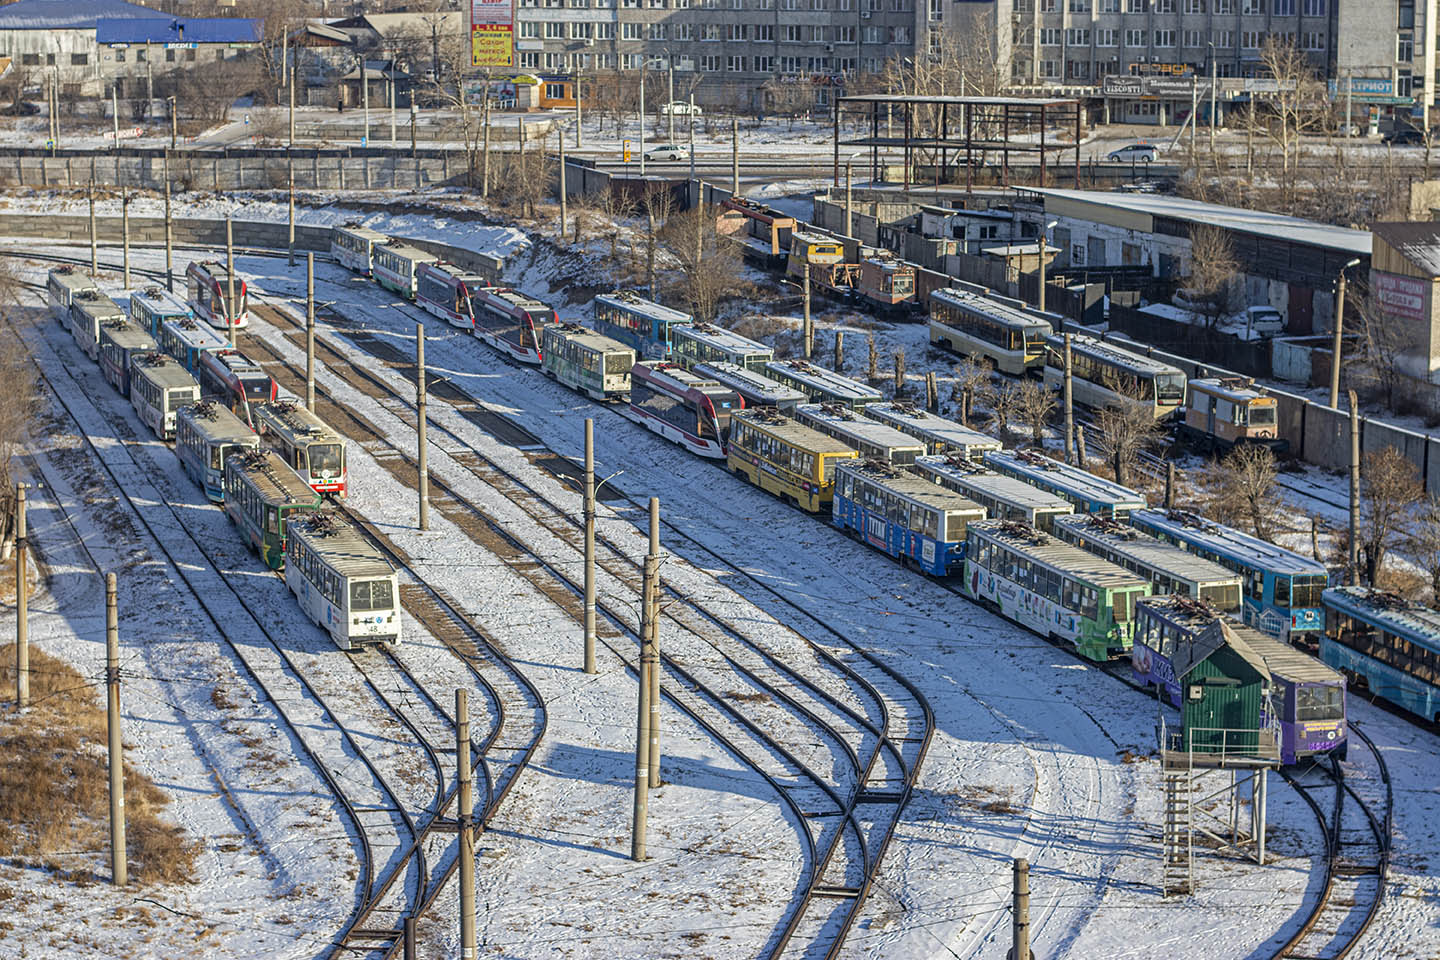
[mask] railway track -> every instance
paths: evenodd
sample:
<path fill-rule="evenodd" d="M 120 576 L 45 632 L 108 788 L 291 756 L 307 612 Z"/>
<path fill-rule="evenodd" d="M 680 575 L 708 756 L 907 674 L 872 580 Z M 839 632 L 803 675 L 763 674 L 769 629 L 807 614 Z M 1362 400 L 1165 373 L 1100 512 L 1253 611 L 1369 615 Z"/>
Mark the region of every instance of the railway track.
<path fill-rule="evenodd" d="M 1342 960 L 1349 955 L 1371 925 L 1385 896 L 1392 838 L 1393 796 L 1389 772 L 1383 755 L 1357 723 L 1350 722 L 1351 746 L 1363 746 L 1374 769 L 1355 771 L 1373 776 L 1358 777 L 1345 768 L 1360 767 L 1359 761 L 1330 759 L 1329 765 L 1317 765 L 1308 772 L 1281 772 L 1315 813 L 1326 838 L 1325 881 L 1320 894 L 1300 929 L 1273 955 L 1276 960 Z M 1316 775 L 1322 777 L 1318 783 L 1309 778 Z"/>
<path fill-rule="evenodd" d="M 665 593 L 674 601 L 664 614 L 674 627 L 706 644 L 727 671 L 787 710 L 791 719 L 820 732 L 851 772 L 843 795 L 812 770 L 806 793 L 807 824 L 829 821 L 819 829 L 806 828 L 818 847 L 811 878 L 769 955 L 834 955 L 864 899 L 914 779 L 934 724 L 923 698 L 850 646 L 843 657 L 807 639 L 813 667 L 799 670 L 773 649 L 774 639 L 748 635 L 694 594 L 670 582 Z M 571 516 L 573 505 L 560 504 L 444 427 L 432 424 L 429 443 L 475 477 L 501 492 L 532 520 L 570 548 L 579 551 L 581 527 Z M 351 363 L 322 336 L 316 346 L 326 354 L 327 369 L 398 417 L 414 408 L 386 379 Z M 596 540 L 602 554 L 597 565 L 627 592 L 639 592 L 639 567 L 619 544 L 603 533 Z M 686 683 L 714 692 L 724 675 L 688 655 L 667 654 L 664 668 Z M 582 591 L 571 575 L 555 568 L 536 551 L 521 544 L 535 562 L 544 563 L 575 597 Z M 434 480 L 444 513 L 446 503 L 475 506 L 451 484 Z M 300 372 L 267 344 L 272 361 L 285 364 L 296 387 Z M 773 747 L 785 741 L 779 724 L 768 735 Z M 612 622 L 629 624 L 626 614 L 606 608 Z M 900 697 L 880 692 L 881 683 L 900 688 Z M 352 411 L 340 411 L 355 426 L 367 429 Z M 281 314 L 270 318 L 292 328 L 294 320 Z M 817 789 L 828 801 L 817 808 L 813 802 Z M 317 404 L 333 399 L 317 388 Z M 469 395 L 458 397 L 461 404 L 475 404 Z M 848 661 L 861 663 L 868 677 Z M 403 455 L 408 478 L 412 463 Z M 721 694 L 725 710 L 735 713 Z"/>

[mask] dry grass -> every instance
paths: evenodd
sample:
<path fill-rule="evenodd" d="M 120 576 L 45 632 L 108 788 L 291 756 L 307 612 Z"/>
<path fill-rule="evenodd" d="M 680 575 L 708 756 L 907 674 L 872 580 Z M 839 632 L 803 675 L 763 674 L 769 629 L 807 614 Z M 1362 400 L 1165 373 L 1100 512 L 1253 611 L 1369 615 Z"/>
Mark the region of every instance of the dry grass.
<path fill-rule="evenodd" d="M 107 850 L 109 797 L 106 757 L 107 731 L 98 678 L 87 678 L 67 664 L 31 646 L 31 709 L 20 717 L 8 710 L 0 715 L 0 856 L 24 864 L 54 870 L 62 877 L 81 883 L 97 879 L 88 865 Z M 189 882 L 200 846 L 158 816 L 170 798 L 147 778 L 126 765 L 127 856 L 132 879 L 141 882 Z M 0 690 L 13 697 L 15 650 L 13 643 L 0 646 Z"/>

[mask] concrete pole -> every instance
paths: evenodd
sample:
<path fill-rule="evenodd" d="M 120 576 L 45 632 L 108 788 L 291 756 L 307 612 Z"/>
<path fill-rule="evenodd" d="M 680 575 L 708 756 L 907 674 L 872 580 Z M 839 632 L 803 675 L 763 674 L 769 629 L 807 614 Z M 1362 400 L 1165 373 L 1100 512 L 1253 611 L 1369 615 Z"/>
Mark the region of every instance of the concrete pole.
<path fill-rule="evenodd" d="M 235 299 L 234 255 L 233 238 L 233 221 L 228 215 L 226 221 L 227 291 L 227 298 L 226 311 L 229 343 L 232 348 L 236 346 L 237 331 L 236 326 L 237 319 L 234 315 Z"/>
<path fill-rule="evenodd" d="M 1210 83 L 1211 95 L 1209 133 L 1209 148 L 1213 158 L 1215 148 L 1215 133 L 1218 122 L 1217 111 L 1217 87 L 1214 63 L 1212 58 Z"/>
<path fill-rule="evenodd" d="M 426 369 L 424 349 L 425 341 L 424 324 L 416 322 L 417 346 L 417 364 L 416 387 L 417 392 L 418 470 L 419 529 L 424 531 L 429 530 L 428 507 L 427 420 L 427 396 Z"/>
<path fill-rule="evenodd" d="M 1064 370 L 1063 385 L 1064 445 L 1064 459 L 1066 464 L 1074 464 L 1073 453 L 1074 422 L 1073 409 L 1073 387 L 1072 334 L 1067 332 L 1063 336 L 1064 341 L 1063 352 L 1063 366 Z"/>
<path fill-rule="evenodd" d="M 487 70 L 485 77 L 485 92 L 482 108 L 482 182 L 481 193 L 482 199 L 488 199 L 488 191 L 490 182 L 490 74 Z"/>
<path fill-rule="evenodd" d="M 295 199 L 293 154 L 287 151 L 288 191 L 288 265 L 293 267 L 295 263 Z"/>
<path fill-rule="evenodd" d="M 368 69 L 365 57 L 362 53 L 360 60 L 360 78 L 362 90 L 363 116 L 363 132 L 364 142 L 367 147 L 370 130 L 370 121 L 368 87 Z"/>
<path fill-rule="evenodd" d="M 106 577 L 107 714 L 112 883 L 117 886 L 124 886 L 128 883 L 126 851 L 123 768 L 123 752 L 120 721 L 118 620 L 117 613 L 117 582 L 115 573 L 108 573 Z"/>
<path fill-rule="evenodd" d="M 557 139 L 559 158 L 560 225 L 559 238 L 563 241 L 565 236 L 568 217 L 567 208 L 565 148 L 564 144 L 563 129 L 557 133 Z"/>
<path fill-rule="evenodd" d="M 639 862 L 647 859 L 646 840 L 648 813 L 648 800 L 650 693 L 649 672 L 651 668 L 648 651 L 648 626 L 644 623 L 648 613 L 648 587 L 650 575 L 650 564 L 647 557 L 644 584 L 642 588 L 642 622 L 640 640 L 641 647 L 638 676 L 637 723 L 634 794 L 632 813 L 632 860 Z"/>
<path fill-rule="evenodd" d="M 575 119 L 576 123 L 575 132 L 575 147 L 578 149 L 583 146 L 582 121 L 582 82 L 580 74 L 577 72 L 575 80 Z"/>
<path fill-rule="evenodd" d="M 417 159 L 417 144 L 416 140 L 417 136 L 416 128 L 418 109 L 416 104 L 413 99 L 413 92 L 410 107 L 410 122 L 409 126 L 410 140 L 410 154 L 412 160 Z"/>
<path fill-rule="evenodd" d="M 1358 411 L 1358 399 L 1355 391 L 1348 391 L 1350 432 L 1349 534 L 1347 584 L 1354 586 L 1360 583 L 1358 559 L 1359 518 L 1360 510 L 1360 475 L 1361 471 L 1360 450 L 1360 429 Z"/>
<path fill-rule="evenodd" d="M 738 198 L 740 194 L 740 177 L 738 131 L 738 117 L 732 117 L 732 196 Z"/>
<path fill-rule="evenodd" d="M 307 252 L 306 318 L 306 407 L 313 412 L 315 405 L 315 312 L 314 289 L 314 252 Z"/>
<path fill-rule="evenodd" d="M 1086 447 L 1084 426 L 1077 426 L 1075 430 L 1076 438 L 1076 443 L 1077 465 L 1083 468 L 1087 468 L 1088 460 Z"/>
<path fill-rule="evenodd" d="M 845 236 L 854 237 L 853 224 L 852 163 L 848 159 L 845 166 Z"/>
<path fill-rule="evenodd" d="M 130 271 L 128 206 L 129 201 L 127 188 L 122 187 L 122 283 L 123 289 L 130 289 Z"/>
<path fill-rule="evenodd" d="M 112 124 L 114 141 L 113 145 L 113 149 L 118 150 L 119 135 L 118 130 L 118 86 L 112 83 Z"/>
<path fill-rule="evenodd" d="M 649 712 L 648 787 L 654 790 L 662 785 L 660 770 L 660 675 L 662 671 L 658 620 L 661 586 L 660 570 L 659 499 L 651 497 L 649 504 L 649 554 L 646 559 L 648 590 L 648 627 L 650 654 L 649 688 Z"/>
<path fill-rule="evenodd" d="M 1041 230 L 1038 248 L 1039 262 L 1038 308 L 1043 313 L 1046 309 L 1046 253 L 1048 245 L 1047 231 Z"/>
<path fill-rule="evenodd" d="M 16 647 L 17 651 L 16 680 L 17 709 L 24 709 L 29 706 L 28 624 L 28 589 L 26 556 L 27 546 L 26 513 L 26 484 L 16 483 L 16 531 L 15 540 L 17 619 Z"/>
<path fill-rule="evenodd" d="M 390 138 L 390 144 L 393 151 L 397 146 L 397 124 L 395 102 L 395 85 L 393 75 L 389 80 L 387 86 L 389 104 Z"/>
<path fill-rule="evenodd" d="M 585 465 L 584 470 L 584 574 L 584 673 L 596 675 L 595 632 L 596 598 L 595 567 L 595 546 L 596 502 L 594 456 L 594 418 L 586 418 L 584 432 Z"/>
<path fill-rule="evenodd" d="M 295 67 L 292 63 L 289 74 L 289 88 L 288 143 L 290 150 L 294 148 L 295 139 L 296 73 Z"/>
<path fill-rule="evenodd" d="M 666 110 L 668 118 L 668 142 L 673 145 L 675 136 L 674 131 L 674 115 L 673 111 L 674 99 L 674 68 L 673 61 L 669 64 L 668 77 L 668 97 Z"/>
<path fill-rule="evenodd" d="M 170 151 L 166 150 L 164 154 L 163 166 L 164 188 L 165 249 L 166 255 L 166 282 L 168 291 L 173 292 L 174 288 L 173 259 L 173 224 L 171 214 L 171 186 L 169 170 Z"/>
<path fill-rule="evenodd" d="M 689 168 L 689 180 L 696 181 L 696 166 L 694 132 L 694 97 L 693 93 L 688 97 L 689 111 L 687 116 L 688 136 Z M 703 187 L 700 192 L 700 198 L 703 203 Z"/>
<path fill-rule="evenodd" d="M 639 96 L 639 173 L 641 177 L 645 176 L 646 168 L 646 160 L 645 156 L 646 148 L 645 101 L 645 81 L 648 68 L 648 59 L 641 67 L 640 71 Z"/>
<path fill-rule="evenodd" d="M 1027 858 L 1018 858 L 1014 861 L 1013 870 L 1014 879 L 1013 900 L 1012 948 L 1010 956 L 1015 960 L 1031 960 L 1029 945 L 1029 867 Z"/>
<path fill-rule="evenodd" d="M 460 923 L 461 957 L 465 960 L 476 960 L 476 918 L 475 905 L 473 795 L 471 769 L 471 749 L 469 728 L 468 691 L 458 688 L 455 692 L 457 775 L 457 816 L 459 828 L 460 898 Z"/>
<path fill-rule="evenodd" d="M 168 97 L 170 110 L 171 132 L 171 150 L 176 149 L 178 137 L 178 100 L 176 96 Z"/>
<path fill-rule="evenodd" d="M 1164 501 L 1165 508 L 1171 511 L 1174 507 L 1174 498 L 1176 475 L 1175 466 L 1173 462 L 1167 461 L 1166 466 L 1166 471 Z"/>
<path fill-rule="evenodd" d="M 1346 289 L 1346 277 L 1343 268 L 1339 274 L 1332 351 L 1330 386 L 1330 406 L 1338 410 L 1342 348 L 1343 323 Z"/>
<path fill-rule="evenodd" d="M 843 374 L 843 369 L 844 349 L 843 345 L 844 339 L 844 331 L 836 329 L 835 333 L 834 350 L 834 361 L 833 368 L 835 372 Z"/>
<path fill-rule="evenodd" d="M 91 275 L 93 279 L 98 273 L 98 259 L 95 210 L 93 176 L 92 169 L 92 180 L 88 195 L 89 217 L 89 234 L 91 258 Z"/>
<path fill-rule="evenodd" d="M 808 261 L 804 264 L 803 275 L 803 324 L 804 356 L 807 361 L 811 359 L 813 344 L 813 333 L 811 311 L 811 268 Z"/>
<path fill-rule="evenodd" d="M 1189 133 L 1189 144 L 1192 161 L 1196 153 L 1196 135 L 1197 119 L 1196 114 L 1198 106 L 1198 85 L 1192 76 L 1191 83 L 1191 111 L 1189 119 L 1190 128 Z"/>

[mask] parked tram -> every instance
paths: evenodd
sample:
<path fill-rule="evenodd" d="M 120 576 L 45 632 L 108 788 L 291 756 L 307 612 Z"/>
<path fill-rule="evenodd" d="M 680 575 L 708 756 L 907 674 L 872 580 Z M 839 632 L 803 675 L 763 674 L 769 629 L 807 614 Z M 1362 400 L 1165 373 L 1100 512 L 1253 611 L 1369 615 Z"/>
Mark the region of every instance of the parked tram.
<path fill-rule="evenodd" d="M 416 269 L 415 303 L 427 312 L 446 320 L 450 325 L 472 331 L 475 324 L 472 294 L 487 283 L 484 278 L 467 272 L 451 263 L 437 261 L 420 263 Z"/>
<path fill-rule="evenodd" d="M 732 416 L 727 458 L 728 469 L 753 484 L 811 513 L 818 513 L 828 508 L 833 500 L 836 467 L 839 462 L 856 458 L 856 451 L 843 443 L 789 418 L 770 407 L 740 410 Z"/>
<path fill-rule="evenodd" d="M 225 406 L 209 401 L 201 401 L 176 411 L 175 451 L 184 471 L 205 493 L 212 502 L 222 503 L 224 499 L 223 466 L 226 458 L 233 453 L 259 450 L 259 436 Z"/>
<path fill-rule="evenodd" d="M 276 450 L 297 473 L 319 493 L 345 498 L 348 491 L 348 467 L 344 437 L 327 425 L 312 411 L 295 400 L 287 398 L 270 402 L 254 403 L 250 409 L 257 432 L 266 445 Z"/>
<path fill-rule="evenodd" d="M 837 463 L 832 516 L 832 524 L 866 543 L 930 575 L 941 578 L 963 571 L 966 524 L 986 518 L 984 508 L 967 498 L 884 463 L 850 460 Z"/>
<path fill-rule="evenodd" d="M 183 407 L 197 402 L 200 398 L 200 389 L 194 378 L 174 359 L 162 353 L 154 352 L 131 356 L 129 399 L 139 418 L 163 441 L 174 438 L 176 412 Z"/>
<path fill-rule="evenodd" d="M 1329 580 L 1325 566 L 1317 561 L 1188 512 L 1149 509 L 1132 511 L 1129 521 L 1134 527 L 1188 550 L 1240 574 L 1243 585 L 1243 622 L 1279 639 L 1311 641 L 1326 626 L 1322 596 Z"/>
<path fill-rule="evenodd" d="M 993 518 L 968 524 L 963 594 L 1038 634 L 1073 646 L 1080 655 L 1093 661 L 1104 661 L 1130 652 L 1137 602 L 1150 594 L 1150 584 L 1144 578 L 1055 538 L 1023 522 Z"/>
<path fill-rule="evenodd" d="M 774 358 L 774 349 L 735 333 L 710 324 L 698 323 L 676 326 L 671 329 L 671 358 L 689 369 L 700 363 L 730 363 L 762 374 L 765 364 Z"/>
<path fill-rule="evenodd" d="M 1349 676 L 1352 687 L 1363 687 L 1366 691 L 1430 722 L 1440 722 L 1440 611 L 1373 588 L 1349 586 L 1325 589 L 1323 596 L 1326 612 L 1326 632 L 1320 639 L 1319 652 L 1323 662 Z"/>
<path fill-rule="evenodd" d="M 981 465 L 958 457 L 927 456 L 916 459 L 913 469 L 923 477 L 972 499 L 986 508 L 988 518 L 1017 520 L 1049 533 L 1054 518 L 1072 513 L 1071 503 L 1062 498 L 1018 480 L 992 471 Z"/>
<path fill-rule="evenodd" d="M 1045 340 L 1053 331 L 1050 323 L 1011 303 L 956 288 L 940 288 L 929 293 L 930 343 L 963 356 L 981 356 L 989 359 L 1000 372 L 1019 377 L 1031 370 L 1041 371 L 1045 363 Z"/>
<path fill-rule="evenodd" d="M 274 452 L 257 450 L 233 453 L 224 459 L 222 475 L 224 491 L 223 500 L 226 513 L 240 530 L 247 542 L 270 570 L 283 569 L 288 524 L 302 515 L 320 510 L 323 499 Z"/>
<path fill-rule="evenodd" d="M 543 330 L 558 321 L 554 310 L 545 304 L 513 289 L 494 286 L 485 286 L 472 293 L 471 300 L 474 317 L 473 335 L 520 362 L 539 365 L 542 361 Z"/>
<path fill-rule="evenodd" d="M 1264 445 L 1277 454 L 1287 452 L 1289 445 L 1285 439 L 1278 437 L 1278 401 L 1248 379 L 1235 377 L 1194 379 L 1189 381 L 1189 400 L 1182 420 L 1178 424 L 1177 433 L 1200 448 L 1211 451 L 1227 451 L 1242 443 Z"/>
<path fill-rule="evenodd" d="M 756 202 L 740 197 L 732 197 L 722 202 L 717 224 L 717 232 L 730 237 L 740 243 L 743 258 L 764 268 L 777 269 L 784 265 L 790 247 L 790 237 L 797 223 L 794 219 Z"/>
<path fill-rule="evenodd" d="M 700 456 L 713 459 L 725 459 L 732 414 L 743 408 L 743 402 L 737 393 L 715 381 L 706 379 L 675 364 L 662 361 L 642 361 L 634 364 L 631 371 L 629 403 L 620 412 L 654 432 Z"/>
<path fill-rule="evenodd" d="M 367 277 L 372 275 L 373 252 L 376 247 L 385 244 L 388 238 L 382 233 L 356 224 L 347 224 L 333 228 L 331 236 L 330 253 L 337 262 L 348 269 Z"/>
<path fill-rule="evenodd" d="M 791 234 L 789 253 L 786 266 L 787 277 L 793 280 L 802 280 L 807 264 L 811 269 L 812 284 L 816 279 L 819 269 L 843 264 L 845 252 L 843 243 L 830 237 L 810 232 L 796 231 Z"/>
<path fill-rule="evenodd" d="M 643 298 L 631 291 L 618 291 L 613 293 L 597 295 L 592 304 L 592 323 L 595 330 L 632 348 L 640 359 L 668 359 L 671 349 L 672 327 L 693 322 L 691 315 Z"/>
<path fill-rule="evenodd" d="M 187 295 L 188 303 L 196 317 L 215 327 L 227 330 L 232 327 L 237 330 L 247 327 L 249 322 L 247 306 L 248 290 L 246 282 L 237 275 L 233 282 L 233 302 L 227 306 L 231 293 L 230 276 L 225 265 L 210 261 L 198 261 L 189 263 L 186 272 Z"/>
<path fill-rule="evenodd" d="M 735 391 L 741 397 L 746 407 L 774 407 L 787 414 L 801 404 L 808 402 L 806 394 L 736 364 L 724 362 L 695 364 L 691 369 L 695 374 L 714 380 Z"/>
<path fill-rule="evenodd" d="M 69 329 L 76 344 L 90 359 L 98 361 L 100 329 L 102 325 L 126 318 L 125 313 L 110 297 L 98 291 L 80 291 L 73 297 L 69 317 Z"/>
<path fill-rule="evenodd" d="M 202 365 L 201 361 L 206 354 L 232 349 L 227 338 L 211 327 L 203 325 L 189 316 L 162 321 L 156 339 L 162 351 L 180 361 L 184 367 L 198 377 Z"/>
<path fill-rule="evenodd" d="M 884 394 L 879 390 L 801 360 L 774 360 L 765 364 L 764 375 L 793 389 L 801 391 L 813 402 L 839 404 L 848 408 L 858 410 L 870 404 L 884 399 Z"/>
<path fill-rule="evenodd" d="M 1228 620 L 1206 604 L 1185 596 L 1152 596 L 1137 603 L 1136 627 L 1131 656 L 1132 671 L 1136 681 L 1152 687 L 1175 707 L 1181 707 L 1184 664 L 1195 662 L 1224 643 L 1245 646 L 1271 672 L 1272 686 L 1269 708 L 1278 722 L 1280 761 L 1287 766 L 1311 758 L 1332 754 L 1344 759 L 1347 751 L 1346 684 L 1343 674 L 1304 652 L 1249 627 Z"/>
<path fill-rule="evenodd" d="M 875 460 L 898 466 L 913 464 L 917 458 L 925 455 L 925 446 L 915 438 L 876 420 L 872 420 L 837 404 L 801 404 L 792 414 L 797 421 L 841 441 L 857 451 L 861 460 Z"/>
<path fill-rule="evenodd" d="M 1169 416 L 1185 403 L 1186 376 L 1180 369 L 1088 336 L 1076 335 L 1071 338 L 1072 395 L 1075 402 L 1095 409 L 1123 404 L 1147 408 L 1158 421 Z M 1063 389 L 1064 378 L 1064 337 L 1052 334 L 1046 338 L 1046 356 L 1043 376 L 1045 385 L 1055 390 Z"/>
<path fill-rule="evenodd" d="M 61 265 L 49 270 L 46 283 L 47 297 L 51 312 L 58 323 L 68 324 L 71 307 L 76 295 L 88 291 L 99 292 L 99 287 L 92 277 L 69 265 Z"/>
<path fill-rule="evenodd" d="M 1242 581 L 1238 574 L 1218 564 L 1152 536 L 1113 518 L 1095 515 L 1072 515 L 1053 517 L 1051 532 L 1059 539 L 1079 547 L 1142 576 L 1151 582 L 1153 596 L 1173 595 L 1195 597 L 1206 602 L 1220 613 L 1240 619 Z"/>
<path fill-rule="evenodd" d="M 289 522 L 285 542 L 285 579 L 305 614 L 343 650 L 353 650 L 368 644 L 399 645 L 402 633 L 398 582 L 393 566 L 359 528 L 334 512 L 322 511 L 296 517 Z"/>
<path fill-rule="evenodd" d="M 249 420 L 249 404 L 276 400 L 277 386 L 271 376 L 237 350 L 226 349 L 204 352 L 200 360 L 199 381 L 205 396 L 215 399 Z"/>
<path fill-rule="evenodd" d="M 188 303 L 180 297 L 158 286 L 150 286 L 131 294 L 129 301 L 129 316 L 149 332 L 150 336 L 159 340 L 164 323 L 171 321 L 188 321 L 194 324 L 194 313 Z"/>
<path fill-rule="evenodd" d="M 577 324 L 558 323 L 544 326 L 542 336 L 542 368 L 546 375 L 597 400 L 625 399 L 631 388 L 631 370 L 635 362 L 635 353 L 630 347 Z"/>
<path fill-rule="evenodd" d="M 155 352 L 157 348 L 155 341 L 141 326 L 125 318 L 121 317 L 107 322 L 100 327 L 99 365 L 106 380 L 119 391 L 122 396 L 128 397 L 130 390 L 130 367 L 132 358 L 138 354 Z"/>
<path fill-rule="evenodd" d="M 1148 504 L 1144 494 L 1105 479 L 1081 468 L 1058 461 L 1031 450 L 996 450 L 986 452 L 983 457 L 984 464 L 991 469 L 1062 497 L 1072 504 L 1076 513 L 1109 516 L 1122 520 L 1127 519 L 1132 511 L 1146 509 Z"/>
<path fill-rule="evenodd" d="M 856 296 L 861 303 L 884 318 L 911 314 L 914 305 L 916 288 L 916 273 L 913 265 L 887 255 L 867 257 L 861 261 Z"/>
<path fill-rule="evenodd" d="M 422 265 L 436 263 L 440 258 L 394 238 L 388 238 L 384 243 L 372 246 L 371 275 L 377 284 L 412 301 L 416 299 L 418 270 Z"/>
<path fill-rule="evenodd" d="M 932 413 L 909 401 L 899 400 L 869 404 L 863 409 L 864 416 L 886 424 L 924 443 L 924 452 L 931 455 L 950 454 L 972 460 L 977 459 L 988 451 L 998 451 L 1003 448 L 999 440 Z"/>

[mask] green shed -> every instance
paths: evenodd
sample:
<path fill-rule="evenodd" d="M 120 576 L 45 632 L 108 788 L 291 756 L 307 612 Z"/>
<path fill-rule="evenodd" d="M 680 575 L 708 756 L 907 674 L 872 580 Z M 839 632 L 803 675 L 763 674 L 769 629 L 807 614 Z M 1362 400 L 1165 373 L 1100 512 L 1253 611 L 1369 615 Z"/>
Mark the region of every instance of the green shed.
<path fill-rule="evenodd" d="M 1182 750 L 1211 760 L 1267 758 L 1278 748 L 1273 725 L 1277 717 L 1270 703 L 1272 679 L 1264 660 L 1224 623 L 1217 620 L 1195 637 L 1194 643 L 1180 645 L 1173 661 L 1182 696 Z"/>

